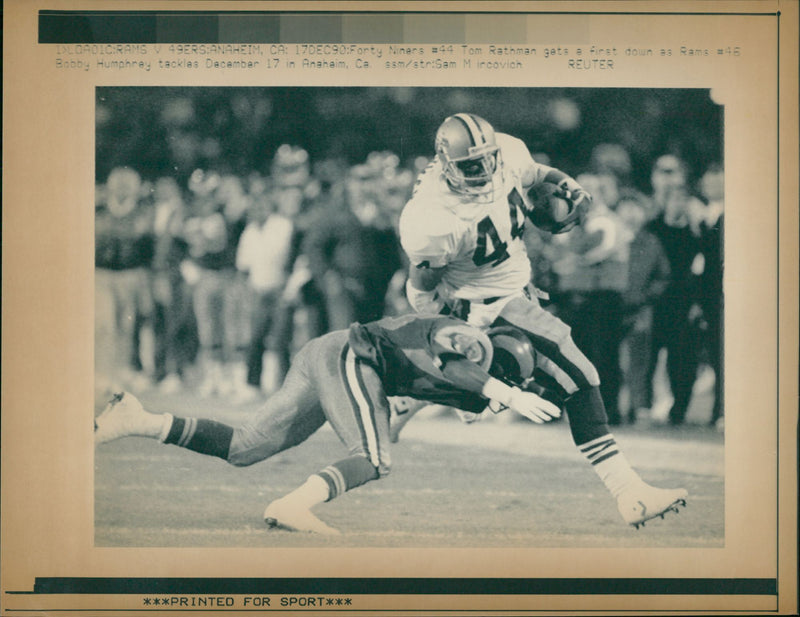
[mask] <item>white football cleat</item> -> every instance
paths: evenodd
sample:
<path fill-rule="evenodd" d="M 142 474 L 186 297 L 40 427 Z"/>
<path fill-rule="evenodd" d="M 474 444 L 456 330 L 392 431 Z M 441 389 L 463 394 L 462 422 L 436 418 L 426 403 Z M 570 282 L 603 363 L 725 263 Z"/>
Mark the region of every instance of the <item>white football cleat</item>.
<path fill-rule="evenodd" d="M 340 535 L 340 531 L 328 525 L 315 516 L 310 510 L 304 507 L 299 507 L 288 499 L 282 498 L 270 503 L 264 513 L 264 520 L 268 527 L 294 531 L 317 533 L 324 535 Z"/>
<path fill-rule="evenodd" d="M 679 506 L 686 506 L 686 499 L 689 493 L 684 489 L 662 489 L 651 486 L 643 482 L 640 486 L 627 490 L 620 495 L 617 500 L 618 509 L 625 522 L 633 526 L 637 529 L 647 521 L 657 517 L 664 518 L 664 514 L 671 511 L 679 514 Z"/>
<path fill-rule="evenodd" d="M 100 415 L 95 418 L 94 424 L 95 444 L 101 444 L 127 436 L 147 434 L 148 421 L 151 414 L 145 411 L 138 399 L 128 392 L 121 392 L 115 394 Z"/>

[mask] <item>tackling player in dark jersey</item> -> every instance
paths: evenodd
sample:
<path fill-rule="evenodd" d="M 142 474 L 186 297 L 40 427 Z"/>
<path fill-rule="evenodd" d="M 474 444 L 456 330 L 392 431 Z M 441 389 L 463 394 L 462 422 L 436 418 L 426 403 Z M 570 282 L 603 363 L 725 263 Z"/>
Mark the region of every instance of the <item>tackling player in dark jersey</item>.
<path fill-rule="evenodd" d="M 561 414 L 558 407 L 531 392 L 526 392 L 490 375 L 508 376 L 513 355 L 507 348 L 496 354 L 494 348 L 509 338 L 503 329 L 492 343 L 493 331 L 487 333 L 451 317 L 410 315 L 357 325 L 312 339 L 296 356 L 281 388 L 257 411 L 251 421 L 235 427 L 217 421 L 147 412 L 131 393 L 117 394 L 95 422 L 95 442 L 103 443 L 127 436 L 149 437 L 223 459 L 239 467 L 259 462 L 306 440 L 328 420 L 351 455 L 313 473 L 303 485 L 268 506 L 263 517 L 269 526 L 328 534 L 339 533 L 312 514 L 311 508 L 365 483 L 387 475 L 390 469 L 388 396 L 409 396 L 480 413 L 491 401 L 493 409 L 509 407 L 539 424 Z"/>

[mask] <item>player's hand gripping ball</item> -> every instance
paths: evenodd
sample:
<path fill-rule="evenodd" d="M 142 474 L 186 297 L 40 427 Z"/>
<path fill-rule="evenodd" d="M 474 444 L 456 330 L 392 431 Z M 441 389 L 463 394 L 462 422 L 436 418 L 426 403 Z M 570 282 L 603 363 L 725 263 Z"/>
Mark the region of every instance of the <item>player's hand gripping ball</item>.
<path fill-rule="evenodd" d="M 527 199 L 532 208 L 528 215 L 532 223 L 540 229 L 556 234 L 565 232 L 571 229 L 580 222 L 590 199 L 587 193 L 581 190 L 571 191 L 559 185 L 545 182 L 531 187 L 527 193 Z"/>

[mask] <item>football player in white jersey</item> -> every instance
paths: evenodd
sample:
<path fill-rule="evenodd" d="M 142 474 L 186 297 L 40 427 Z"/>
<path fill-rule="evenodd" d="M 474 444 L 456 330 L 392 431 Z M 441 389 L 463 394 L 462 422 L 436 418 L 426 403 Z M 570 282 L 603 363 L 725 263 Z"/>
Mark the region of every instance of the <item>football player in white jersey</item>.
<path fill-rule="evenodd" d="M 570 208 L 560 218 L 547 220 L 549 232 L 564 233 L 579 223 L 591 197 L 572 177 L 557 169 L 535 162 L 522 140 L 495 131 L 489 122 L 475 114 L 459 113 L 445 119 L 437 131 L 435 142 L 436 157 L 418 178 L 412 198 L 404 208 L 399 223 L 401 243 L 410 261 L 407 293 L 410 304 L 418 313 L 450 313 L 478 327 L 512 325 L 528 334 L 536 351 L 536 381 L 562 396 L 574 442 L 612 494 L 625 521 L 636 526 L 685 504 L 685 489 L 659 489 L 646 484 L 626 461 L 609 429 L 605 407 L 599 391 L 599 373 L 572 340 L 569 327 L 541 307 L 531 287 L 531 266 L 522 237 L 526 218 L 541 224 L 540 212 L 529 202 L 528 191 L 544 183 L 552 183 Z M 406 421 L 420 405 L 404 408 Z M 397 423 L 392 439 L 396 439 L 402 421 Z"/>

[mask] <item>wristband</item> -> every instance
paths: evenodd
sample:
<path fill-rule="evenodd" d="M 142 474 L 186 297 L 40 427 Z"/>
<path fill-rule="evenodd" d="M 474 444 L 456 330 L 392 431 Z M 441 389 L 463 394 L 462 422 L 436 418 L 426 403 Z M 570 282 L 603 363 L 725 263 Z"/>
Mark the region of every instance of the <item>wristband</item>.
<path fill-rule="evenodd" d="M 502 382 L 495 378 L 490 377 L 482 389 L 481 394 L 488 399 L 497 401 L 509 407 L 511 402 L 515 389 Z"/>
<path fill-rule="evenodd" d="M 437 313 L 442 309 L 444 302 L 436 290 L 424 291 L 418 289 L 412 285 L 410 279 L 406 283 L 406 293 L 409 303 L 417 312 L 426 313 Z"/>
<path fill-rule="evenodd" d="M 557 184 L 559 188 L 565 191 L 569 191 L 570 193 L 581 192 L 583 191 L 582 187 L 579 185 L 577 181 L 570 177 L 566 178 Z"/>

